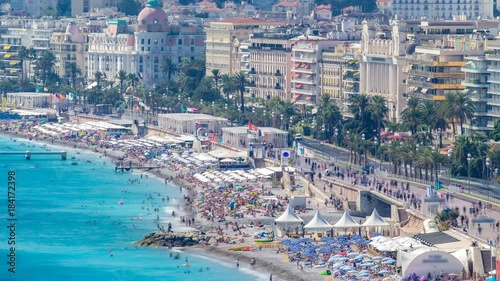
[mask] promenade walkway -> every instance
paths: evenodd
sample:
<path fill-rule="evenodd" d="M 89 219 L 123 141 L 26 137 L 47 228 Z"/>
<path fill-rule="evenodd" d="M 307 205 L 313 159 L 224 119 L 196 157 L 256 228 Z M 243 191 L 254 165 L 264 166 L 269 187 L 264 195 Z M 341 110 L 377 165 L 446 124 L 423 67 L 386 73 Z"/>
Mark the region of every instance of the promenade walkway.
<path fill-rule="evenodd" d="M 394 178 L 384 172 L 377 172 L 368 176 L 367 175 L 368 183 L 364 184 L 360 184 L 360 172 L 344 166 L 339 166 L 335 163 L 327 162 L 326 159 L 312 159 L 310 164 L 305 162 L 305 157 L 300 157 L 295 159 L 295 166 L 304 171 L 309 171 L 315 161 L 315 167 L 314 186 L 318 188 L 313 192 L 321 193 L 321 196 L 316 196 L 318 203 L 324 205 L 324 198 L 329 198 L 332 194 L 334 198 L 346 200 L 340 193 L 340 188 L 330 188 L 328 183 L 333 181 L 361 190 L 366 190 L 370 188 L 375 188 L 377 181 L 383 185 L 381 192 L 388 196 L 396 198 L 399 190 L 400 196 L 398 200 L 404 201 L 404 197 L 402 194 L 406 193 L 408 198 L 414 196 L 416 202 L 421 202 L 420 204 L 409 204 L 411 208 L 416 210 L 430 218 L 434 218 L 435 214 L 426 210 L 426 205 L 423 200 L 426 196 L 428 185 Z M 445 194 L 446 201 L 440 205 L 439 209 L 442 210 L 448 207 L 453 209 L 458 208 L 460 215 L 465 217 L 463 224 L 459 216 L 457 230 L 464 232 L 464 228 L 468 235 L 486 243 L 492 239 L 495 245 L 500 245 L 500 231 L 498 222 L 500 222 L 500 205 L 489 203 L 463 193 L 456 192 L 445 189 L 439 191 Z M 345 174 L 343 178 L 335 175 L 329 176 L 325 176 L 325 169 L 333 170 L 332 164 L 338 166 L 341 174 Z M 473 219 L 479 216 L 487 216 L 495 221 L 492 223 L 473 223 Z M 390 185 L 391 181 L 397 182 L 397 185 Z M 471 209 L 474 209 L 474 213 L 471 213 Z M 321 172 L 321 179 L 318 177 Z M 409 198 L 405 201 L 409 203 Z"/>

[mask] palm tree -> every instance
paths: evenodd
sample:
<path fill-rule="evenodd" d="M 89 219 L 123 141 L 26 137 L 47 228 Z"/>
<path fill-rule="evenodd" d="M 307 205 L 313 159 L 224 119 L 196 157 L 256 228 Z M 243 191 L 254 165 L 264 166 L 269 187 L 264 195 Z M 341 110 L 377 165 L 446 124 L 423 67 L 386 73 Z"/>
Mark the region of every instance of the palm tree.
<path fill-rule="evenodd" d="M 418 98 L 414 97 L 410 97 L 407 102 L 407 106 L 401 113 L 401 117 L 405 126 L 408 127 L 412 134 L 413 135 L 416 133 L 418 125 L 421 124 L 422 120 L 422 113 L 419 108 L 419 106 L 420 102 Z"/>
<path fill-rule="evenodd" d="M 44 50 L 38 58 L 36 58 L 35 66 L 36 66 L 37 73 L 42 82 L 43 87 L 44 86 L 46 85 L 46 81 L 50 73 L 52 73 L 53 67 L 55 63 L 56 58 L 53 52 L 49 50 Z"/>
<path fill-rule="evenodd" d="M 381 96 L 373 96 L 367 110 L 371 111 L 370 112 L 372 119 L 374 119 L 376 123 L 377 128 L 377 132 L 376 135 L 378 136 L 377 140 L 378 144 L 376 145 L 380 146 L 380 143 L 381 139 L 379 135 L 381 130 L 384 118 L 386 118 L 389 110 L 388 109 L 386 103 L 386 99 Z"/>
<path fill-rule="evenodd" d="M 71 62 L 69 65 L 70 73 L 73 86 L 73 91 L 77 90 L 76 89 L 76 80 L 77 76 L 81 76 L 82 75 L 82 71 L 76 62 Z"/>
<path fill-rule="evenodd" d="M 123 70 L 121 70 L 117 73 L 116 77 L 119 81 L 120 89 L 120 93 L 123 94 L 123 85 L 125 81 L 127 78 L 127 72 Z"/>
<path fill-rule="evenodd" d="M 350 110 L 352 114 L 354 114 L 355 119 L 359 120 L 361 123 L 361 128 L 365 128 L 368 126 L 366 126 L 368 122 L 368 110 L 367 110 L 370 104 L 370 99 L 368 95 L 362 94 L 358 94 L 360 95 L 356 95 L 351 98 L 351 103 L 349 107 Z"/>
<path fill-rule="evenodd" d="M 163 73 L 167 75 L 168 82 L 172 81 L 171 80 L 171 77 L 176 74 L 179 70 L 179 67 L 175 64 L 171 58 L 172 57 L 164 57 L 164 59 L 162 69 Z"/>
<path fill-rule="evenodd" d="M 243 72 L 239 72 L 233 76 L 234 83 L 240 94 L 241 110 L 242 115 L 244 115 L 245 111 L 244 100 L 245 87 L 247 83 L 247 77 L 245 73 Z"/>
<path fill-rule="evenodd" d="M 105 73 L 98 71 L 94 73 L 94 79 L 96 83 L 96 87 L 99 88 L 101 87 L 101 84 L 106 77 Z"/>
<path fill-rule="evenodd" d="M 128 73 L 126 79 L 128 83 L 132 88 L 134 90 L 135 90 L 138 83 L 139 83 L 139 79 L 135 73 Z"/>
<path fill-rule="evenodd" d="M 218 93 L 220 93 L 219 84 L 220 81 L 222 76 L 219 69 L 213 69 L 211 70 L 212 76 L 212 80 L 213 78 L 215 85 L 214 83 L 215 89 L 216 89 Z"/>
<path fill-rule="evenodd" d="M 236 90 L 234 81 L 229 74 L 225 74 L 221 76 L 222 88 L 222 90 L 225 96 L 226 100 L 230 101 L 229 100 L 229 96 Z"/>
<path fill-rule="evenodd" d="M 25 75 L 25 68 L 24 62 L 28 59 L 29 55 L 28 47 L 27 49 L 25 46 L 20 46 L 18 50 L 18 55 L 21 63 L 22 71 L 22 75 L 21 79 L 23 82 Z"/>
<path fill-rule="evenodd" d="M 321 96 L 318 108 L 318 124 L 325 126 L 325 131 L 326 135 L 325 138 L 329 140 L 332 135 L 332 132 L 334 128 L 342 118 L 340 111 L 338 107 L 332 100 L 331 96 L 325 94 Z"/>
<path fill-rule="evenodd" d="M 463 124 L 465 120 L 470 119 L 474 116 L 475 108 L 475 104 L 473 103 L 469 94 L 460 92 L 458 93 L 452 93 L 446 95 L 446 100 L 448 107 L 449 113 L 449 117 L 456 121 L 457 118 L 460 124 L 461 134 L 463 134 Z M 450 99 L 448 102 L 448 97 Z"/>

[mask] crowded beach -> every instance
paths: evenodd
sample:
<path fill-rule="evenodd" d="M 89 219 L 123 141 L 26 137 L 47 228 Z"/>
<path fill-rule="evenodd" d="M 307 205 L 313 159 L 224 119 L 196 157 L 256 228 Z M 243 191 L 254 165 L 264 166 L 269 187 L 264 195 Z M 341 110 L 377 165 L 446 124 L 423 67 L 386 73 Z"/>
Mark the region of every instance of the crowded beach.
<path fill-rule="evenodd" d="M 455 243 L 453 247 L 407 237 L 390 237 L 401 235 L 397 228 L 397 222 L 379 215 L 376 209 L 369 215 L 345 209 L 341 195 L 332 194 L 326 199 L 308 196 L 310 181 L 297 169 L 285 169 L 271 165 L 265 168 L 252 168 L 240 155 L 222 147 L 195 149 L 192 138 L 169 136 L 148 136 L 141 138 L 127 133 L 127 128 L 100 121 L 77 124 L 14 120 L 1 124 L 3 131 L 24 138 L 78 147 L 84 147 L 114 158 L 119 162 L 129 161 L 138 165 L 160 167 L 158 171 L 165 181 L 177 184 L 184 193 L 185 214 L 175 218 L 195 230 L 213 234 L 213 239 L 204 247 L 214 247 L 235 259 L 235 265 L 239 266 L 240 260 L 249 260 L 248 265 L 253 268 L 281 268 L 281 280 L 363 280 L 470 280 L 470 269 L 467 265 L 471 260 L 471 254 L 479 245 L 486 249 L 488 245 L 471 244 L 467 237 L 452 231 L 440 232 L 442 237 L 451 237 Z M 426 261 L 432 260 L 445 261 L 438 267 Z M 348 168 L 336 170 L 340 174 L 349 174 Z"/>

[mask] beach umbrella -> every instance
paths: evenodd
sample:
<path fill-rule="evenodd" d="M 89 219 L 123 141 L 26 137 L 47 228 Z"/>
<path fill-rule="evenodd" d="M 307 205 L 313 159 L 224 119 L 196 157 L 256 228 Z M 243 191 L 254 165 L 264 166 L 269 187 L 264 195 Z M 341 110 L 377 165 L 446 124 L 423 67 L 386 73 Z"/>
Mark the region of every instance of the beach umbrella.
<path fill-rule="evenodd" d="M 346 273 L 353 274 L 357 274 L 358 272 L 359 271 L 353 269 L 353 270 L 346 271 L 348 272 Z"/>
<path fill-rule="evenodd" d="M 382 260 L 383 257 L 381 256 L 378 256 L 371 258 L 376 261 L 378 260 Z"/>
<path fill-rule="evenodd" d="M 384 261 L 391 260 L 393 259 L 389 257 L 385 257 L 381 259 Z"/>
<path fill-rule="evenodd" d="M 347 257 L 355 257 L 359 255 L 359 253 L 353 252 L 349 253 L 348 252 Z"/>
<path fill-rule="evenodd" d="M 390 274 L 392 272 L 387 270 L 386 270 L 382 270 L 377 273 L 380 275 Z"/>
<path fill-rule="evenodd" d="M 358 276 L 361 277 L 366 277 L 370 275 L 369 273 L 365 272 L 361 273 L 359 273 Z"/>
<path fill-rule="evenodd" d="M 382 262 L 382 264 L 387 265 L 391 265 L 395 262 L 391 261 L 384 261 L 386 262 Z"/>

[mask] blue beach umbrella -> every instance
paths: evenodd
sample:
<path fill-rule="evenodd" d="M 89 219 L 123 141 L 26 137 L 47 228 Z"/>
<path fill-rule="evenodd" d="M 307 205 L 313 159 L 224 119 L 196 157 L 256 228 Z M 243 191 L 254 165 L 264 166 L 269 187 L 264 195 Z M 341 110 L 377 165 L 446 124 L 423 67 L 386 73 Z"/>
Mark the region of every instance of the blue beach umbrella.
<path fill-rule="evenodd" d="M 378 274 L 380 275 L 391 274 L 391 271 L 385 270 L 381 270 L 383 271 L 379 271 Z"/>

